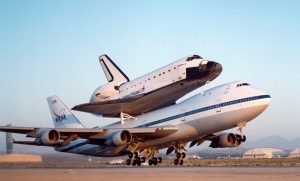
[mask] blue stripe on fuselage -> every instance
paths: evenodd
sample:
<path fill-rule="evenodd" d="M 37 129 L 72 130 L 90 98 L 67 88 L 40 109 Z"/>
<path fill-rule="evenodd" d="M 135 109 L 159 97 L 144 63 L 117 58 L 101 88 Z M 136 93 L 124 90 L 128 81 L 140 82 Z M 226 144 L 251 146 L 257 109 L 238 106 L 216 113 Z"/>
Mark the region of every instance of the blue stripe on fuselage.
<path fill-rule="evenodd" d="M 239 99 L 222 103 L 209 106 L 201 108 L 191 111 L 184 113 L 179 114 L 169 117 L 159 120 L 148 123 L 138 126 L 136 127 L 140 128 L 143 127 L 147 127 L 162 123 L 176 119 L 186 116 L 192 115 L 201 112 L 208 111 L 214 109 L 228 106 L 240 103 L 252 101 L 260 99 L 271 98 L 271 96 L 269 95 L 262 95 L 260 96 L 256 96 Z"/>

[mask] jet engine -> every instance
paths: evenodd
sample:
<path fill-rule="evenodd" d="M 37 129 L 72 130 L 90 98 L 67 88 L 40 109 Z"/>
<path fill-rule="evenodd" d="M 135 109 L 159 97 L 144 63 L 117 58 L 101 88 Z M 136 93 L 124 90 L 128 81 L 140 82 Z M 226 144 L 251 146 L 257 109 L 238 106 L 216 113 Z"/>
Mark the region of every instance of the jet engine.
<path fill-rule="evenodd" d="M 223 134 L 222 134 L 216 138 L 211 141 L 210 147 L 215 148 L 219 148 L 232 147 L 236 147 L 240 145 L 242 141 L 243 142 L 244 142 L 246 137 L 244 135 L 243 140 L 241 136 L 241 135 L 230 133 L 225 133 Z"/>
<path fill-rule="evenodd" d="M 119 131 L 115 132 L 108 137 L 106 142 L 103 144 L 110 146 L 120 146 L 130 143 L 132 139 L 131 133 L 130 132 L 126 130 L 121 130 L 123 131 Z"/>
<path fill-rule="evenodd" d="M 42 131 L 36 139 L 36 143 L 43 145 L 52 145 L 56 143 L 60 140 L 60 135 L 58 131 L 54 130 L 44 130 L 46 131 Z"/>

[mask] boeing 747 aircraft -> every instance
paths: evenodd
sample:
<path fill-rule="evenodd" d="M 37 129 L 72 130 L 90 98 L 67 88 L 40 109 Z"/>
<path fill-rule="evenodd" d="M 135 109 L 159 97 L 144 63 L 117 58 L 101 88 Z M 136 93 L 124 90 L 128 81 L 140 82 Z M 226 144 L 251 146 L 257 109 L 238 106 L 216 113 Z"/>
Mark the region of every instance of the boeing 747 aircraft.
<path fill-rule="evenodd" d="M 264 111 L 271 102 L 271 96 L 253 87 L 248 83 L 244 81 L 237 81 L 218 86 L 191 97 L 177 104 L 173 103 L 174 99 L 171 98 L 162 100 L 171 100 L 168 106 L 153 107 L 147 111 L 141 111 L 131 112 L 135 116 L 122 117 L 122 105 L 135 101 L 148 96 L 153 93 L 146 94 L 129 95 L 129 97 L 115 98 L 109 103 L 102 104 L 101 99 L 96 106 L 94 114 L 103 114 L 101 110 L 103 105 L 116 103 L 120 109 L 109 115 L 115 115 L 119 114 L 121 117 L 120 122 L 102 127 L 86 128 L 80 122 L 56 95 L 48 98 L 48 103 L 55 127 L 53 128 L 0 126 L 0 131 L 25 134 L 29 137 L 35 138 L 33 141 L 18 141 L 14 140 L 14 143 L 54 147 L 56 151 L 81 154 L 104 157 L 128 155 L 126 162 L 127 165 L 140 165 L 146 161 L 151 165 L 156 165 L 162 162 L 162 159 L 156 155 L 162 149 L 167 148 L 166 155 L 175 152 L 174 165 L 182 165 L 186 155 L 185 153 L 188 142 L 190 147 L 201 144 L 205 141 L 211 141 L 210 147 L 215 148 L 235 147 L 247 140 L 242 131 L 244 126 Z M 190 79 L 184 78 L 183 81 L 177 80 L 179 85 L 167 90 L 172 90 L 177 88 L 182 92 L 181 83 L 187 84 L 191 81 L 201 79 L 208 81 L 213 80 L 210 78 L 204 78 L 198 74 L 203 60 L 199 59 L 197 71 L 195 70 L 194 74 L 196 78 Z M 203 77 L 211 77 L 207 74 L 213 74 L 214 79 L 216 75 L 215 72 L 220 73 L 221 68 L 220 64 L 213 62 L 213 68 Z M 93 93 L 92 99 L 96 99 L 97 95 L 101 97 L 103 93 L 97 89 L 94 95 Z M 224 131 L 236 127 L 240 128 L 237 133 Z M 111 74 L 111 80 L 118 79 L 116 74 Z M 159 92 L 159 87 L 154 87 L 154 92 Z M 184 61 L 192 61 L 197 59 L 189 60 L 185 59 Z M 205 63 L 207 69 L 209 61 Z M 113 72 L 108 68 L 106 72 Z M 165 84 L 161 80 L 160 85 Z M 168 97 L 173 97 L 171 93 Z M 131 109 L 125 109 L 130 112 Z M 120 92 L 117 92 L 118 97 Z"/>

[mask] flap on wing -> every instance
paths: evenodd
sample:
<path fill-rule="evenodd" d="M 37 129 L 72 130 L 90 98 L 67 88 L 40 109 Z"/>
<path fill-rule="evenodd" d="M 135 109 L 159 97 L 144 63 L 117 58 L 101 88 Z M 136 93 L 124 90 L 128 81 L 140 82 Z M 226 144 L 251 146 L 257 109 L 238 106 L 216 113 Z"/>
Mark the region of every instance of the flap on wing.
<path fill-rule="evenodd" d="M 30 145 L 39 146 L 46 146 L 57 147 L 62 146 L 62 142 L 54 143 L 56 144 L 46 145 L 38 144 L 37 142 L 33 141 L 15 141 L 14 139 L 13 143 L 16 144 Z"/>
<path fill-rule="evenodd" d="M 146 140 L 158 138 L 164 137 L 169 135 L 172 134 L 178 130 L 178 128 L 174 126 L 166 126 L 164 127 L 158 127 L 140 128 L 130 128 L 125 130 L 127 130 L 131 133 L 133 137 L 145 139 L 143 140 Z"/>
<path fill-rule="evenodd" d="M 200 139 L 194 140 L 190 143 L 190 147 L 192 147 L 197 144 L 197 146 L 201 145 L 204 141 L 211 141 L 216 138 L 222 134 L 224 133 L 222 132 L 216 132 L 218 133 L 214 133 L 198 138 Z"/>

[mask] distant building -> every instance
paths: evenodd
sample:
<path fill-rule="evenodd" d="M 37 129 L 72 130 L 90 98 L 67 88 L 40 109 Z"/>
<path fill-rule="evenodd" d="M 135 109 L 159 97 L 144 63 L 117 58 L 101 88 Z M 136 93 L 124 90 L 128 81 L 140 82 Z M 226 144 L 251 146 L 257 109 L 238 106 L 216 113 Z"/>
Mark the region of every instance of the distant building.
<path fill-rule="evenodd" d="M 255 148 L 247 151 L 243 154 L 243 158 L 249 159 L 264 158 L 277 158 L 286 157 L 289 155 L 284 151 L 279 149 L 273 148 Z"/>
<path fill-rule="evenodd" d="M 290 152 L 289 157 L 290 158 L 300 158 L 300 148 L 298 148 L 294 149 L 294 150 Z"/>

